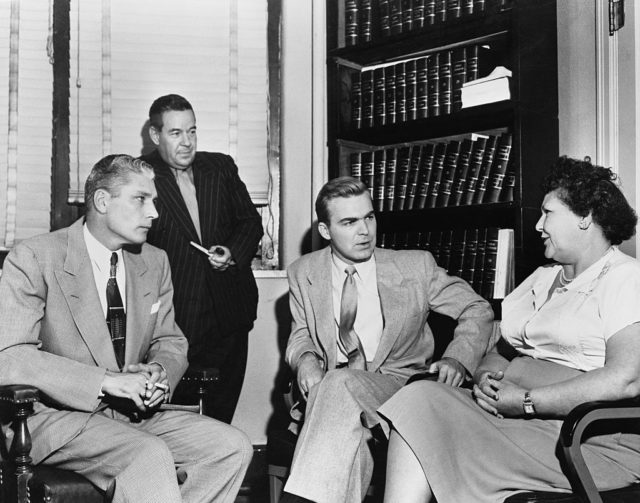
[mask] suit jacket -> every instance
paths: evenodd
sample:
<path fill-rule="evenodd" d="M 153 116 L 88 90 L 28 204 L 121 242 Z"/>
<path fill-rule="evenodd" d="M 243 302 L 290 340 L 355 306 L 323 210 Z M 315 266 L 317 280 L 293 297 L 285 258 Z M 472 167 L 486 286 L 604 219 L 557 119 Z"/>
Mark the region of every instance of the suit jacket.
<path fill-rule="evenodd" d="M 433 356 L 434 338 L 426 319 L 431 310 L 450 316 L 458 321 L 453 338 L 443 356 L 456 358 L 471 374 L 488 348 L 492 327 L 493 313 L 489 304 L 472 290 L 468 284 L 458 277 L 450 276 L 438 266 L 430 253 L 421 251 L 394 251 L 376 248 L 375 253 L 378 287 L 384 323 L 380 344 L 368 370 L 407 379 L 413 374 L 425 371 Z M 286 351 L 286 361 L 296 372 L 299 359 L 305 352 L 313 352 L 323 359 L 326 369 L 336 368 L 336 324 L 334 315 L 331 284 L 332 250 L 328 247 L 301 257 L 289 267 L 290 306 L 293 321 Z"/>
<path fill-rule="evenodd" d="M 207 336 L 203 332 L 211 325 L 207 321 L 212 311 L 221 327 L 231 329 L 244 328 L 248 331 L 256 317 L 258 294 L 256 283 L 251 268 L 251 262 L 263 233 L 261 220 L 231 157 L 220 153 L 198 152 L 192 165 L 201 229 L 202 243 L 199 239 L 171 169 L 161 158 L 157 152 L 141 157 L 155 168 L 156 176 L 155 182 L 158 195 L 157 207 L 159 216 L 148 236 L 148 242 L 166 251 L 171 265 L 175 296 L 174 301 L 177 322 L 188 338 Z M 214 271 L 209 264 L 207 256 L 189 245 L 189 241 L 194 241 L 208 248 L 214 245 L 228 246 L 237 265 L 224 272 Z"/>
<path fill-rule="evenodd" d="M 20 242 L 6 257 L 0 282 L 0 384 L 28 384 L 40 388 L 43 403 L 36 406 L 36 414 L 29 419 L 33 442 L 32 458 L 38 462 L 72 438 L 84 425 L 92 413 L 103 407 L 99 395 L 106 370 L 119 371 L 96 286 L 92 268 L 83 235 L 81 218 L 70 227 Z M 126 275 L 127 318 L 125 364 L 156 361 L 166 369 L 172 390 L 176 387 L 186 368 L 187 341 L 175 322 L 172 301 L 173 291 L 168 260 L 165 253 L 147 244 L 134 251 L 123 250 Z"/>

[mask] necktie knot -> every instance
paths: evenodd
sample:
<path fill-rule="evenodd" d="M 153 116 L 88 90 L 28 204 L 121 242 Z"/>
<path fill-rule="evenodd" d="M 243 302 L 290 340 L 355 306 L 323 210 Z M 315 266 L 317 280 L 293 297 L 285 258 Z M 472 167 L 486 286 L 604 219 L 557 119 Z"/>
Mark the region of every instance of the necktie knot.
<path fill-rule="evenodd" d="M 118 256 L 116 252 L 112 252 L 112 254 L 110 260 L 110 278 L 114 278 L 116 277 L 117 267 Z"/>
<path fill-rule="evenodd" d="M 349 265 L 345 268 L 345 272 L 349 278 L 352 278 L 353 276 L 357 271 L 354 265 Z"/>

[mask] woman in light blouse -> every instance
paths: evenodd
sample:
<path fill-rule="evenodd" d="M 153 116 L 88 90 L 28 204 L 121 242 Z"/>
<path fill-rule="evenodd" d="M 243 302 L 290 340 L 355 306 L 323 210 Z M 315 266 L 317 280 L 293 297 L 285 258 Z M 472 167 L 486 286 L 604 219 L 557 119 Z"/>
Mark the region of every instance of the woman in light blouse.
<path fill-rule="evenodd" d="M 637 217 L 620 191 L 611 170 L 561 156 L 545 181 L 542 214 L 536 226 L 544 242 L 545 256 L 555 262 L 539 268 L 503 300 L 499 343 L 482 361 L 475 373 L 473 390 L 446 387 L 436 382 L 420 381 L 405 387 L 378 410 L 391 425 L 385 503 L 429 502 L 434 498 L 440 503 L 501 501 L 517 491 L 571 491 L 556 453 L 562 418 L 579 403 L 595 400 L 617 400 L 640 396 L 640 263 L 618 250 L 617 245 L 634 235 Z M 585 459 L 600 490 L 629 485 L 640 480 L 640 426 L 637 432 L 596 434 L 582 446 Z"/>

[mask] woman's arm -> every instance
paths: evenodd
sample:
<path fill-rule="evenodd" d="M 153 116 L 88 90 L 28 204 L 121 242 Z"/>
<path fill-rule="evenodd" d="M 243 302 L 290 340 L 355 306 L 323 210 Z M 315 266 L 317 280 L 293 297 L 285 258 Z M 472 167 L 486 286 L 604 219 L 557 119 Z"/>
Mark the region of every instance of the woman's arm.
<path fill-rule="evenodd" d="M 498 412 L 507 417 L 521 416 L 523 412 L 522 405 L 525 391 L 529 392 L 538 416 L 563 418 L 576 406 L 585 402 L 599 400 L 618 400 L 632 398 L 640 395 L 640 323 L 634 323 L 617 332 L 606 343 L 605 363 L 603 367 L 585 373 L 563 382 L 529 390 L 503 382 L 495 382 L 497 401 L 488 395 L 481 397 L 490 407 L 495 407 Z"/>

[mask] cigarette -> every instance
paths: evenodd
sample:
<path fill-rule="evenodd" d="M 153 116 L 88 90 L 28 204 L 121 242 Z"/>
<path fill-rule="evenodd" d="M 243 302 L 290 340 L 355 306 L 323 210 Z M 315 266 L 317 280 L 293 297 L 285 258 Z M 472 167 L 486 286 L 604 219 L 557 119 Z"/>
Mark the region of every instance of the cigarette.
<path fill-rule="evenodd" d="M 155 385 L 155 387 L 162 389 L 165 391 L 169 390 L 168 389 L 168 385 L 162 383 L 156 382 Z"/>

